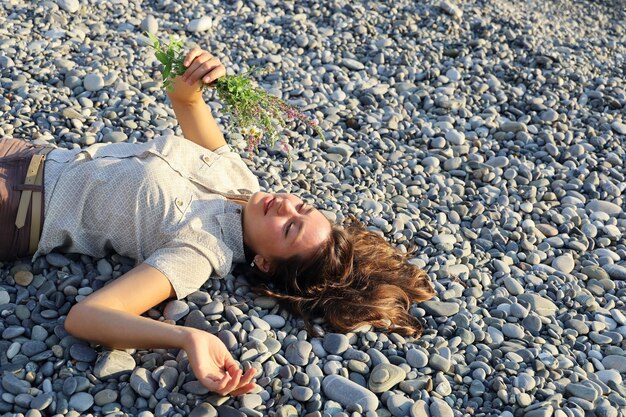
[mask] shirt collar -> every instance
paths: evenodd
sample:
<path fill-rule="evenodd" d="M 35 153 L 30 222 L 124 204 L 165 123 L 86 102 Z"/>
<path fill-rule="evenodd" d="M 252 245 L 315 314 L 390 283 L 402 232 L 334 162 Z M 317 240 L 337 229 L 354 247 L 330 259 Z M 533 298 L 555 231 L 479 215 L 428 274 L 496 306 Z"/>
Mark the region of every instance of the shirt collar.
<path fill-rule="evenodd" d="M 228 248 L 232 250 L 233 254 L 232 262 L 236 262 L 240 263 L 245 262 L 245 256 L 243 244 L 242 213 L 242 209 L 241 205 L 228 201 L 224 201 L 224 213 L 216 216 L 218 222 L 222 231 L 223 241 Z"/>

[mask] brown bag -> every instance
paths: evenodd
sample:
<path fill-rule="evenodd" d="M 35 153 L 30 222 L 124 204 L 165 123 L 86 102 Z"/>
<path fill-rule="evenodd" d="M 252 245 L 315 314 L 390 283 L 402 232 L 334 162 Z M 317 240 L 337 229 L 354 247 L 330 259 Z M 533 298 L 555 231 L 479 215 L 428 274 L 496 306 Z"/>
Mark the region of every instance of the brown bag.
<path fill-rule="evenodd" d="M 0 260 L 12 260 L 31 255 L 36 251 L 43 224 L 44 202 L 43 188 L 45 155 L 53 149 L 52 147 L 31 144 L 27 141 L 10 138 L 2 138 L 0 142 Z"/>

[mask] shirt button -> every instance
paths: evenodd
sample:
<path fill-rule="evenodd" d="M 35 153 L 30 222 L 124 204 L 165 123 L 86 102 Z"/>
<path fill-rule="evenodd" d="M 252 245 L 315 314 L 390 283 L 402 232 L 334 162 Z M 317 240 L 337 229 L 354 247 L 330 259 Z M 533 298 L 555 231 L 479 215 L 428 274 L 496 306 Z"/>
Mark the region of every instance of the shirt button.
<path fill-rule="evenodd" d="M 210 157 L 208 155 L 204 155 L 203 157 L 202 155 L 202 159 L 205 163 L 209 163 L 210 161 Z"/>
<path fill-rule="evenodd" d="M 181 207 L 183 205 L 183 201 L 182 200 L 177 198 L 175 202 L 177 206 Z"/>

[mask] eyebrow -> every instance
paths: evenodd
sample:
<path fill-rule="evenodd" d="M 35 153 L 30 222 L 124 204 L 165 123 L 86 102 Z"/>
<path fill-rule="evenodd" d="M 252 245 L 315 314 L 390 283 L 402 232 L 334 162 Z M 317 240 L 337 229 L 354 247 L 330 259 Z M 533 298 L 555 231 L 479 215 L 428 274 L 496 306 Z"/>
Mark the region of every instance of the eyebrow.
<path fill-rule="evenodd" d="M 300 237 L 303 233 L 304 223 L 302 220 L 298 220 L 299 230 L 295 237 L 293 238 L 292 243 L 295 243 Z M 303 206 L 305 207 L 309 207 L 304 214 L 304 215 L 308 215 L 310 213 L 314 210 L 313 206 L 310 205 L 304 202 L 303 201 Z"/>

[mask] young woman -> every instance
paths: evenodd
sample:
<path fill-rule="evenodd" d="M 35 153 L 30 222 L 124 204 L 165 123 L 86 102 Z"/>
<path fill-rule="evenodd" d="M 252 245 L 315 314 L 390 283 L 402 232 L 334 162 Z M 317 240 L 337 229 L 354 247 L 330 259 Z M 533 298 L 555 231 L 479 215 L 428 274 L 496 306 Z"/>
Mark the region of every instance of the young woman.
<path fill-rule="evenodd" d="M 196 47 L 185 58 L 186 73 L 175 80 L 173 92 L 167 92 L 185 138 L 161 137 L 142 144 L 98 144 L 82 150 L 42 149 L 14 139 L 0 140 L 0 224 L 5 235 L 0 237 L 0 258 L 10 259 L 35 253 L 35 257 L 55 249 L 101 257 L 112 251 L 137 259 L 137 267 L 75 304 L 65 318 L 65 328 L 73 336 L 114 348 L 183 348 L 195 375 L 209 390 L 222 394 L 240 395 L 253 389 L 254 368 L 243 373 L 218 337 L 197 329 L 167 324 L 140 315 L 168 298 L 182 299 L 199 288 L 211 275 L 226 276 L 234 262 L 250 264 L 250 276 L 257 279 L 259 293 L 277 298 L 287 309 L 303 317 L 309 330 L 311 317 L 321 316 L 338 331 L 347 331 L 367 323 L 399 333 L 418 335 L 421 329 L 418 321 L 406 311 L 412 303 L 432 298 L 433 290 L 425 273 L 407 261 L 409 256 L 394 249 L 378 234 L 368 231 L 354 219 L 344 228 L 330 223 L 322 213 L 292 194 L 270 194 L 260 191 L 257 179 L 237 154 L 231 151 L 197 88 L 200 82 L 208 83 L 226 74 L 223 64 L 209 53 Z M 45 177 L 41 167 L 46 152 Z M 45 219 L 40 219 L 45 204 Z"/>

